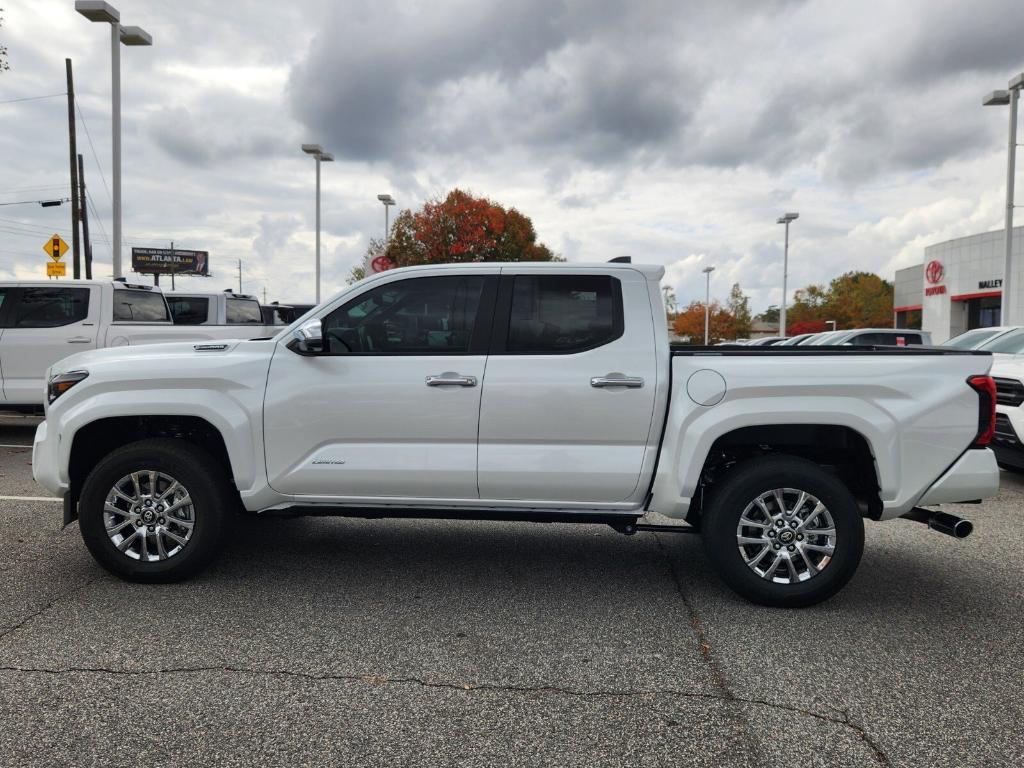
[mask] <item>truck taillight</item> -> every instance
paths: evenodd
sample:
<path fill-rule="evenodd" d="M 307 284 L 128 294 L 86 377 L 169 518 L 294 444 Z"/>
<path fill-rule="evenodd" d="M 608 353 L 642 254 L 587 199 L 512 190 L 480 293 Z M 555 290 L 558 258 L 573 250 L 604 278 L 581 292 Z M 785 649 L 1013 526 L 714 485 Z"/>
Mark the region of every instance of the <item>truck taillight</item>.
<path fill-rule="evenodd" d="M 979 405 L 978 432 L 971 447 L 983 447 L 989 445 L 992 439 L 995 428 L 996 400 L 996 387 L 994 379 L 990 376 L 971 376 L 967 383 L 979 394 Z"/>

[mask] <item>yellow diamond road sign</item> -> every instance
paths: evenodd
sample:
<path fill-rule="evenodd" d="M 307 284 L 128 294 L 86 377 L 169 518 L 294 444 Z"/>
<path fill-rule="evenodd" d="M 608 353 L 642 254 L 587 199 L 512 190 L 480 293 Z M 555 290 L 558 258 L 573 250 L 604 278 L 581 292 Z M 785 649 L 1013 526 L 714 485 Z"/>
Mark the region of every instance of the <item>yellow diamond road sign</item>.
<path fill-rule="evenodd" d="M 47 275 L 50 277 L 64 277 L 66 274 L 66 264 L 62 262 L 49 262 L 46 264 L 47 268 Z"/>
<path fill-rule="evenodd" d="M 59 261 L 68 250 L 68 245 L 58 234 L 54 234 L 43 246 L 43 251 L 55 261 Z"/>

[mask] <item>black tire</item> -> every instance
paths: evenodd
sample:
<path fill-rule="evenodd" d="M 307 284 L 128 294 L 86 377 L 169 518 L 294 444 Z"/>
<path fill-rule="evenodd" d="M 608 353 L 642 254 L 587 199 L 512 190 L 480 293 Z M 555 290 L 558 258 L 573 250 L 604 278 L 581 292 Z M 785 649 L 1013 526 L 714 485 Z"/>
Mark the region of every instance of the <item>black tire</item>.
<path fill-rule="evenodd" d="M 83 540 L 96 561 L 110 572 L 126 580 L 141 582 L 171 582 L 190 578 L 205 569 L 215 558 L 225 538 L 236 507 L 224 470 L 210 454 L 193 444 L 175 439 L 154 438 L 131 443 L 109 454 L 96 465 L 84 482 L 79 502 L 79 523 Z M 107 497 L 115 483 L 131 473 L 154 469 L 179 481 L 191 498 L 193 524 L 191 536 L 176 554 L 161 560 L 146 561 L 132 558 L 120 551 L 107 534 L 104 519 L 104 508 Z M 135 529 L 127 526 L 126 533 Z"/>
<path fill-rule="evenodd" d="M 797 457 L 773 456 L 748 460 L 736 466 L 712 489 L 704 509 L 702 538 L 710 560 L 726 584 L 743 597 L 757 604 L 779 607 L 805 607 L 821 602 L 838 592 L 852 577 L 861 559 L 864 543 L 864 526 L 857 502 L 849 490 L 840 480 L 812 462 Z M 780 487 L 804 491 L 820 500 L 831 516 L 835 527 L 834 551 L 828 564 L 806 580 L 793 583 L 779 583 L 758 574 L 745 562 L 737 537 L 741 515 L 762 494 Z M 774 538 L 766 555 L 773 562 L 779 532 L 789 535 L 785 527 L 773 529 Z M 797 566 L 809 571 L 802 555 L 798 553 L 791 558 Z M 790 580 L 790 576 L 782 572 L 783 561 L 771 575 Z M 747 547 L 752 559 L 760 550 L 758 543 Z M 776 505 L 768 507 L 773 513 L 778 509 Z M 811 559 L 822 556 L 812 551 Z M 757 532 L 752 528 L 744 531 Z"/>

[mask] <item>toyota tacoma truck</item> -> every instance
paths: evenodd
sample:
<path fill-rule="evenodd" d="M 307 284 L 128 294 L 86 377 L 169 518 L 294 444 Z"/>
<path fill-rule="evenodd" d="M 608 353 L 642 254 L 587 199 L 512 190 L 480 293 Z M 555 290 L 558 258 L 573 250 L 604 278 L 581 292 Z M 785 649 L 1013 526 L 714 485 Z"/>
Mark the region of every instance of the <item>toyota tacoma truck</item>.
<path fill-rule="evenodd" d="M 101 565 L 125 579 L 151 582 L 183 579 L 210 564 L 236 513 L 603 523 L 627 535 L 641 530 L 698 532 L 719 575 L 737 592 L 756 603 L 805 606 L 832 596 L 852 577 L 863 552 L 865 522 L 909 518 L 958 538 L 970 533 L 970 522 L 928 506 L 985 499 L 998 491 L 998 466 L 990 448 L 996 396 L 987 353 L 928 347 L 676 347 L 669 344 L 658 266 L 515 263 L 416 267 L 382 272 L 355 284 L 268 340 L 185 343 L 91 351 L 62 360 L 47 373 L 46 417 L 34 436 L 33 469 L 36 482 L 64 499 L 65 525 L 77 517 L 85 544 Z M 648 512 L 670 518 L 671 525 L 650 523 Z"/>

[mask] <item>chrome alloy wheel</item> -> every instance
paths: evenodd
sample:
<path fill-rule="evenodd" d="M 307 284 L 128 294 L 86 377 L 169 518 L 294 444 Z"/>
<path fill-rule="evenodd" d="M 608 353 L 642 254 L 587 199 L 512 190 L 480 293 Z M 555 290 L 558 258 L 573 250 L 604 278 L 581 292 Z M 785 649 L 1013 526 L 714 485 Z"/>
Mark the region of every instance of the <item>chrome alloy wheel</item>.
<path fill-rule="evenodd" d="M 763 493 L 748 504 L 740 517 L 736 533 L 739 552 L 747 566 L 763 579 L 782 584 L 794 584 L 809 580 L 826 568 L 832 560 L 836 544 L 836 528 L 831 513 L 818 498 L 802 490 L 791 488 L 776 488 Z"/>
<path fill-rule="evenodd" d="M 179 481 L 165 473 L 154 470 L 142 470 L 126 475 L 116 482 L 107 494 L 104 506 L 103 521 L 107 535 L 116 548 L 129 558 L 142 561 L 162 561 L 174 556 L 182 551 L 192 537 L 195 521 L 195 512 L 189 492 Z"/>

